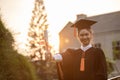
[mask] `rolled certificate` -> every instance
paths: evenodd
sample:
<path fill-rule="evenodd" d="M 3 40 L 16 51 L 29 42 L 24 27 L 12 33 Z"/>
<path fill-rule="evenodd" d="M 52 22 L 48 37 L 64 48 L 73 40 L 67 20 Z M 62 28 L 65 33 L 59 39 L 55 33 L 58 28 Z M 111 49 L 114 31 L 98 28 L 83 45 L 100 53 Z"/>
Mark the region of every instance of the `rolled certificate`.
<path fill-rule="evenodd" d="M 64 60 L 63 59 L 61 54 L 60 53 L 56 53 L 58 54 L 53 55 L 54 60 L 59 62 L 60 61 Z"/>

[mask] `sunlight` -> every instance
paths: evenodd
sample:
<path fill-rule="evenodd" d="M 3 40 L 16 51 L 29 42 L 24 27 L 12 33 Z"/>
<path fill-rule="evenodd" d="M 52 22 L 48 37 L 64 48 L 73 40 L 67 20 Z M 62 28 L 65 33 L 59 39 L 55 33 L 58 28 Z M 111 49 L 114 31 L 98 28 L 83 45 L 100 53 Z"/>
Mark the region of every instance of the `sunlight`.
<path fill-rule="evenodd" d="M 49 44 L 54 48 L 51 50 L 52 54 L 52 55 L 58 53 L 59 51 L 59 38 L 58 34 L 50 33 L 52 35 L 49 35 Z"/>
<path fill-rule="evenodd" d="M 69 21 L 74 22 L 76 19 L 76 15 L 79 14 L 86 14 L 88 16 L 92 16 L 100 14 L 102 14 L 106 13 L 120 10 L 120 0 L 51 0 L 44 0 L 45 7 L 47 15 L 47 18 L 49 26 L 48 28 L 49 34 L 48 38 L 50 45 L 54 48 L 53 52 L 55 53 L 59 52 L 59 33 L 68 22 Z M 16 37 L 16 41 L 21 45 L 20 47 L 24 48 L 23 44 L 26 43 L 26 39 L 29 25 L 31 19 L 33 7 L 34 7 L 34 0 L 1 0 L 0 1 L 1 12 L 6 23 L 7 27 L 16 33 L 21 33 L 15 35 Z M 68 40 L 65 41 L 68 42 Z M 7 3 L 5 2 L 7 1 Z"/>

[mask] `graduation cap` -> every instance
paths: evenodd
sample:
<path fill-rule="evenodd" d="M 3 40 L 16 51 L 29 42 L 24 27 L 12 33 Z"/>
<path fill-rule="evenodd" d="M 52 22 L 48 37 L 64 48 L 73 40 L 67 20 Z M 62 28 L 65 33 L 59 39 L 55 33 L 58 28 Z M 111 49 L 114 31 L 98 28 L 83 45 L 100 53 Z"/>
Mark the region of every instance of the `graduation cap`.
<path fill-rule="evenodd" d="M 85 19 L 81 19 L 77 21 L 70 27 L 74 27 L 74 34 L 76 34 L 75 30 L 76 30 L 77 27 L 78 31 L 82 30 L 80 29 L 91 29 L 91 26 L 97 22 L 98 21 L 89 20 Z"/>

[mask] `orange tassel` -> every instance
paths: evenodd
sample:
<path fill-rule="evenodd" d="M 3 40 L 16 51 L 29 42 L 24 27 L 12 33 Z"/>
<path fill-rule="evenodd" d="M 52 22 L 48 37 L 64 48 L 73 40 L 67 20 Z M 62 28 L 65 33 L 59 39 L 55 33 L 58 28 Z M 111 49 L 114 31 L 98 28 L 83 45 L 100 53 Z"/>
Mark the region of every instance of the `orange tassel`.
<path fill-rule="evenodd" d="M 80 71 L 85 71 L 85 53 L 83 51 L 82 56 L 80 66 Z"/>
<path fill-rule="evenodd" d="M 81 58 L 80 70 L 80 71 L 84 71 L 85 69 L 85 59 L 83 58 Z"/>
<path fill-rule="evenodd" d="M 74 24 L 74 37 L 76 37 L 76 28 Z"/>

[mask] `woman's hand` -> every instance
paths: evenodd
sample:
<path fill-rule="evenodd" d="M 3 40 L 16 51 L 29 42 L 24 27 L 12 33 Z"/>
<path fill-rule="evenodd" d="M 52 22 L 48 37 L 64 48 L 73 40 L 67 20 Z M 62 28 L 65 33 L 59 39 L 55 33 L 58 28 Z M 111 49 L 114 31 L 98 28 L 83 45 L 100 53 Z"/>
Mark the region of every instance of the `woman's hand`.
<path fill-rule="evenodd" d="M 57 62 L 59 62 L 63 60 L 62 55 L 60 53 L 56 53 L 58 54 L 53 55 L 53 59 Z"/>

